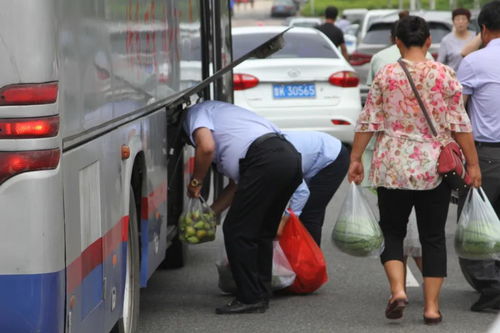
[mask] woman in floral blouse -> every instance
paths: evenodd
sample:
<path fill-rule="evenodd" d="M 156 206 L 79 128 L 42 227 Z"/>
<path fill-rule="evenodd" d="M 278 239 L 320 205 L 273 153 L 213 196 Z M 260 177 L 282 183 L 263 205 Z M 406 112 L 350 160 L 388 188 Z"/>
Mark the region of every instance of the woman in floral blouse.
<path fill-rule="evenodd" d="M 376 134 L 376 144 L 371 166 L 370 179 L 377 188 L 380 214 L 380 223 L 385 239 L 385 248 L 381 258 L 391 288 L 391 297 L 386 309 L 386 317 L 392 319 L 401 318 L 407 301 L 405 286 L 403 255 L 403 241 L 410 212 L 415 207 L 422 249 L 424 286 L 424 323 L 437 324 L 443 319 L 439 310 L 439 294 L 446 272 L 446 249 L 445 226 L 450 198 L 450 191 L 437 172 L 437 162 L 441 145 L 455 139 L 461 147 L 467 160 L 467 170 L 475 187 L 481 186 L 481 177 L 469 119 L 464 108 L 460 83 L 456 80 L 454 72 L 449 67 L 424 57 L 431 43 L 428 25 L 422 18 L 410 16 L 399 21 L 396 32 L 396 41 L 403 58 L 438 132 L 437 139 L 433 136 L 404 72 L 398 63 L 390 64 L 379 71 L 372 84 L 365 107 L 358 119 L 351 157 L 348 179 L 358 184 L 362 181 L 364 173 L 361 156 L 372 135 Z"/>

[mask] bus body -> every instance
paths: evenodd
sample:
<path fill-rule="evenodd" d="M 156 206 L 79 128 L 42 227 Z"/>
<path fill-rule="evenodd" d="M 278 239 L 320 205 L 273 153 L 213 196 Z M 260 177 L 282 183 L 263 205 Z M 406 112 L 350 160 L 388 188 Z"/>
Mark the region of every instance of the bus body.
<path fill-rule="evenodd" d="M 0 0 L 0 296 L 0 332 L 133 332 L 137 324 L 139 287 L 146 287 L 148 279 L 161 264 L 182 264 L 182 246 L 176 237 L 176 221 L 182 207 L 183 189 L 182 151 L 179 139 L 180 122 L 179 111 L 189 103 L 189 98 L 180 99 L 185 89 L 196 85 L 230 60 L 230 27 L 227 0 Z M 230 76 L 198 91 L 201 96 L 230 101 Z"/>

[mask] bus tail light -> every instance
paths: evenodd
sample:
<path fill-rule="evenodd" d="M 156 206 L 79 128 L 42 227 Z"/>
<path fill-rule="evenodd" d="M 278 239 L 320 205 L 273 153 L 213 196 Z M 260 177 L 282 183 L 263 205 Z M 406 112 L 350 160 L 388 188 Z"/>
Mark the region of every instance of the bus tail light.
<path fill-rule="evenodd" d="M 233 74 L 233 89 L 236 90 L 244 90 L 252 88 L 258 85 L 260 83 L 259 82 L 258 78 L 252 75 L 248 74 Z"/>
<path fill-rule="evenodd" d="M 53 137 L 58 134 L 59 126 L 59 117 L 55 116 L 54 117 L 42 118 L 31 118 L 9 119 L 0 119 L 0 139 L 12 139 Z"/>
<path fill-rule="evenodd" d="M 340 71 L 342 72 L 337 72 L 333 74 L 329 77 L 329 82 L 331 85 L 348 88 L 349 87 L 357 87 L 359 83 L 359 79 L 356 73 L 349 71 Z"/>
<path fill-rule="evenodd" d="M 27 151 L 5 152 L 0 152 L 0 184 L 6 180 L 14 176 L 24 172 L 46 170 L 55 169 L 59 163 L 60 157 L 60 149 L 51 149 L 49 150 Z"/>
<path fill-rule="evenodd" d="M 56 102 L 58 91 L 58 82 L 48 82 L 50 83 L 30 84 L 16 84 L 5 86 L 0 89 L 0 106 L 7 105 L 27 105 L 48 104 Z"/>

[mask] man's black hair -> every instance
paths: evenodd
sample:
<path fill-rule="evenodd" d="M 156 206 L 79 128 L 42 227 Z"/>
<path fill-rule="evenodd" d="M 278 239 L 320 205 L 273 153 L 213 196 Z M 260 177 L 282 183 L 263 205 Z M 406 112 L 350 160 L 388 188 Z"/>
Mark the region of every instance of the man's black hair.
<path fill-rule="evenodd" d="M 337 18 L 338 14 L 338 9 L 334 6 L 328 6 L 325 10 L 325 18 L 334 20 Z"/>
<path fill-rule="evenodd" d="M 482 28 L 483 24 L 487 29 L 491 31 L 500 32 L 500 0 L 496 0 L 491 2 L 490 2 L 483 6 L 480 13 L 478 17 L 478 25 Z"/>
<path fill-rule="evenodd" d="M 430 35 L 429 28 L 427 22 L 423 18 L 416 16 L 407 16 L 398 21 L 396 28 L 396 37 L 403 42 L 406 47 L 410 47 L 415 46 L 420 47 L 424 45 L 427 39 Z"/>

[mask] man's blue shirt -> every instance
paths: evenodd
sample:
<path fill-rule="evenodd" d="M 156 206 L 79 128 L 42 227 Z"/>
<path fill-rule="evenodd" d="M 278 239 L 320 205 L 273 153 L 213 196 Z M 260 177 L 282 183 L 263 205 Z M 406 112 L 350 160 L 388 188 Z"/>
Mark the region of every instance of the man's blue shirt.
<path fill-rule="evenodd" d="M 500 37 L 490 41 L 486 47 L 472 53 L 463 59 L 456 75 L 463 86 L 463 95 L 470 95 L 467 108 L 473 129 L 473 134 L 476 141 L 485 142 L 500 142 L 500 67 L 499 63 L 500 57 Z"/>

